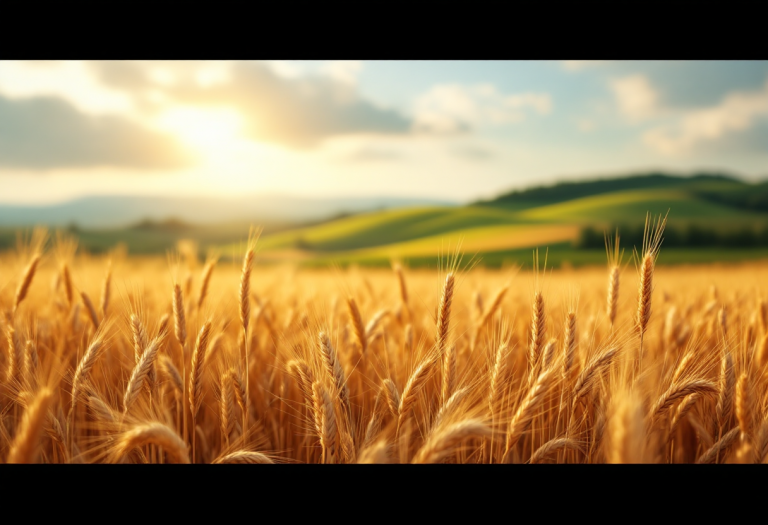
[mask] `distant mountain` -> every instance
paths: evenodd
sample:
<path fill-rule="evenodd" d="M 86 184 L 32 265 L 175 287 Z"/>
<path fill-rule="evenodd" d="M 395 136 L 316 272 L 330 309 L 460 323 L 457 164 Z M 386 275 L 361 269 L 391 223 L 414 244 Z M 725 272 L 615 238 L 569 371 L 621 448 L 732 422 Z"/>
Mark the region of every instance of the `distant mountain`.
<path fill-rule="evenodd" d="M 27 226 L 41 224 L 52 226 L 65 226 L 74 224 L 83 228 L 118 228 L 143 223 L 161 222 L 170 219 L 194 225 L 240 222 L 265 222 L 302 223 L 321 220 L 339 214 L 423 205 L 455 205 L 451 202 L 419 198 L 375 197 L 349 198 L 305 198 L 276 195 L 249 196 L 229 199 L 219 198 L 190 198 L 123 196 L 106 195 L 85 197 L 62 203 L 50 205 L 16 205 L 0 204 L 0 226 Z"/>

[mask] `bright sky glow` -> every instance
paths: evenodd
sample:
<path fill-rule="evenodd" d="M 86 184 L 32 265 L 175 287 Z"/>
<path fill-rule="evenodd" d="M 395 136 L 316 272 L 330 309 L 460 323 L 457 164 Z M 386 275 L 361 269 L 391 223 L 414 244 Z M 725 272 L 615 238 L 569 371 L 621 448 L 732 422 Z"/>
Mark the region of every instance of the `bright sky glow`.
<path fill-rule="evenodd" d="M 768 177 L 768 62 L 305 62 L 0 62 L 0 203 L 45 203 L 98 194 L 236 196 L 274 193 L 320 197 L 349 196 L 404 196 L 467 201 L 520 187 L 572 178 L 624 174 L 657 168 L 683 174 L 696 170 L 727 171 L 754 179 Z"/>

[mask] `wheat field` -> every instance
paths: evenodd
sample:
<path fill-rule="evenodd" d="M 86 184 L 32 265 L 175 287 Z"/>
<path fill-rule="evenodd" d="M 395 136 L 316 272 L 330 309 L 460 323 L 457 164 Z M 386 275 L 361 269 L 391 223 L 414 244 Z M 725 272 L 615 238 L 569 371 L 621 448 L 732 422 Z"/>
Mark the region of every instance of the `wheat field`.
<path fill-rule="evenodd" d="M 604 268 L 548 270 L 541 256 L 537 271 L 485 270 L 457 252 L 441 258 L 438 270 L 412 270 L 395 263 L 392 269 L 303 269 L 282 265 L 258 265 L 258 241 L 252 235 L 235 262 L 199 260 L 187 244 L 166 259 L 129 257 L 118 251 L 99 257 L 76 253 L 75 241 L 38 230 L 0 261 L 0 462 L 18 463 L 760 463 L 768 451 L 767 386 L 765 368 L 768 361 L 768 298 L 761 287 L 768 277 L 768 265 L 756 263 L 733 266 L 655 267 L 664 224 L 649 224 L 646 241 L 634 257 L 623 256 L 613 238 Z"/>

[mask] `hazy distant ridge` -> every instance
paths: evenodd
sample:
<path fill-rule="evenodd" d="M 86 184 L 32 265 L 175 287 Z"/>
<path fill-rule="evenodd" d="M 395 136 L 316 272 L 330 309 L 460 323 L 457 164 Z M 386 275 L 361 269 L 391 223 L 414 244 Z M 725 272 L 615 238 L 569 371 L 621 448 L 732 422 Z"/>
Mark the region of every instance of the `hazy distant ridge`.
<path fill-rule="evenodd" d="M 94 196 L 80 198 L 60 204 L 36 206 L 0 204 L 0 226 L 25 226 L 39 224 L 62 226 L 74 223 L 85 228 L 111 228 L 128 226 L 146 219 L 160 221 L 171 218 L 194 224 L 206 224 L 241 221 L 246 222 L 299 222 L 323 219 L 338 213 L 368 211 L 377 209 L 425 205 L 452 205 L 456 203 L 422 198 L 375 197 L 355 198 L 316 199 L 282 196 L 264 196 L 229 199 L 181 198 L 130 196 Z"/>

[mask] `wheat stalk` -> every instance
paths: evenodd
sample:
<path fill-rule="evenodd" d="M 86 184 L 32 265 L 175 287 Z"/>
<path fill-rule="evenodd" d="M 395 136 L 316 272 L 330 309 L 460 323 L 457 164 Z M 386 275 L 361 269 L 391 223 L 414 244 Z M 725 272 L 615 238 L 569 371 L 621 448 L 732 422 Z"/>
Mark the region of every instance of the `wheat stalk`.
<path fill-rule="evenodd" d="M 289 373 L 299 381 L 301 391 L 308 406 L 311 406 L 312 402 L 312 385 L 315 380 L 311 368 L 302 360 L 292 360 L 288 362 L 287 366 Z"/>
<path fill-rule="evenodd" d="M 564 352 L 563 366 L 562 373 L 563 379 L 567 379 L 571 377 L 571 371 L 573 367 L 576 350 L 577 337 L 576 330 L 576 316 L 575 312 L 569 312 L 566 317 L 564 335 L 564 342 L 563 346 Z"/>
<path fill-rule="evenodd" d="M 735 385 L 735 375 L 733 369 L 733 360 L 730 352 L 726 351 L 721 360 L 721 368 L 718 387 L 719 389 L 719 394 L 716 406 L 716 418 L 717 424 L 721 429 L 729 423 L 731 417 L 734 393 Z"/>
<path fill-rule="evenodd" d="M 342 406 L 348 418 L 351 420 L 351 414 L 349 400 L 349 391 L 344 371 L 338 357 L 337 353 L 328 336 L 325 332 L 320 332 L 318 337 L 319 341 L 319 347 L 327 375 L 333 385 L 337 395 L 338 395 Z"/>
<path fill-rule="evenodd" d="M 453 413 L 470 392 L 470 387 L 465 387 L 458 390 L 447 400 L 443 404 L 435 417 L 432 427 L 434 429 L 439 428 L 444 420 Z"/>
<path fill-rule="evenodd" d="M 33 254 L 33 256 L 25 270 L 16 291 L 14 300 L 13 311 L 15 313 L 19 306 L 26 296 L 34 276 L 41 257 L 39 253 Z"/>
<path fill-rule="evenodd" d="M 134 349 L 134 363 L 138 362 L 143 354 L 148 342 L 147 339 L 147 335 L 143 325 L 140 319 L 136 314 L 132 314 L 130 318 L 130 323 Z"/>
<path fill-rule="evenodd" d="M 320 439 L 323 452 L 323 463 L 335 463 L 337 458 L 337 446 L 338 440 L 336 419 L 332 400 L 327 391 L 318 380 L 312 384 L 315 418 L 315 428 Z"/>
<path fill-rule="evenodd" d="M 686 396 L 680 404 L 672 420 L 668 436 L 668 440 L 672 440 L 678 427 L 699 399 L 702 397 L 700 393 L 695 392 Z"/>
<path fill-rule="evenodd" d="M 443 362 L 443 377 L 441 393 L 442 395 L 441 399 L 445 401 L 450 397 L 454 389 L 456 380 L 456 350 L 455 345 L 451 345 L 446 352 Z"/>
<path fill-rule="evenodd" d="M 119 420 L 118 416 L 115 411 L 100 398 L 94 395 L 90 395 L 88 398 L 88 406 L 99 421 L 110 424 L 116 424 Z"/>
<path fill-rule="evenodd" d="M 274 464 L 274 461 L 262 453 L 243 450 L 238 451 L 227 454 L 216 459 L 211 463 L 215 464 Z"/>
<path fill-rule="evenodd" d="M 33 401 L 27 408 L 15 435 L 8 454 L 6 463 L 35 463 L 37 456 L 37 452 L 39 444 L 39 439 L 53 394 L 50 389 L 44 388 L 36 394 Z"/>
<path fill-rule="evenodd" d="M 21 371 L 22 360 L 20 344 L 15 329 L 10 322 L 6 327 L 6 336 L 8 347 L 8 358 L 7 383 L 18 382 Z"/>
<path fill-rule="evenodd" d="M 714 394 L 718 392 L 716 385 L 706 380 L 699 379 L 678 383 L 673 383 L 658 399 L 651 409 L 651 417 L 656 418 L 671 407 L 676 401 L 690 395 L 695 394 L 703 395 L 708 394 Z"/>
<path fill-rule="evenodd" d="M 571 449 L 583 453 L 584 451 L 578 442 L 570 438 L 555 438 L 541 445 L 531 456 L 529 463 L 534 464 L 540 463 L 555 453 L 565 449 Z"/>
<path fill-rule="evenodd" d="M 504 457 L 503 462 L 508 463 L 511 459 L 511 451 L 528 428 L 534 417 L 543 403 L 554 382 L 554 372 L 551 370 L 546 370 L 539 375 L 535 383 L 531 386 L 512 419 L 509 424 L 507 432 Z"/>
<path fill-rule="evenodd" d="M 160 446 L 170 459 L 178 463 L 190 463 L 186 444 L 170 427 L 158 422 L 149 422 L 136 425 L 119 436 L 114 446 L 111 457 L 111 462 L 118 463 L 132 451 L 137 448 L 150 444 Z"/>
<path fill-rule="evenodd" d="M 726 453 L 735 442 L 739 436 L 740 431 L 739 427 L 735 427 L 723 435 L 723 437 L 709 449 L 705 452 L 697 459 L 696 463 L 701 464 L 707 464 L 715 462 L 721 453 Z"/>
<path fill-rule="evenodd" d="M 89 315 L 89 318 L 94 328 L 94 329 L 98 329 L 99 323 L 98 315 L 94 306 L 90 299 L 86 293 L 81 291 L 80 294 L 83 302 Z"/>
<path fill-rule="evenodd" d="M 491 429 L 486 424 L 479 420 L 475 419 L 468 419 L 448 426 L 442 430 L 431 435 L 419 450 L 413 458 L 412 463 L 437 463 L 445 459 L 459 445 L 466 439 L 475 438 L 486 438 L 491 436 Z"/>
<path fill-rule="evenodd" d="M 209 285 L 213 270 L 215 266 L 216 262 L 215 260 L 209 260 L 206 264 L 203 270 L 201 278 L 201 285 L 199 297 L 197 303 L 197 307 L 199 310 L 202 306 L 207 295 Z"/>
<path fill-rule="evenodd" d="M 365 331 L 365 336 L 367 340 L 370 340 L 374 332 L 382 320 L 389 314 L 389 310 L 383 309 L 377 312 L 371 319 L 366 326 Z"/>
<path fill-rule="evenodd" d="M 479 294 L 476 295 L 476 303 L 478 306 L 480 313 L 480 319 L 477 323 L 475 329 L 471 345 L 472 348 L 475 348 L 481 331 L 489 322 L 498 309 L 503 299 L 509 288 L 508 284 L 498 290 L 487 310 L 483 310 L 482 305 L 482 300 Z"/>
<path fill-rule="evenodd" d="M 419 394 L 424 387 L 435 363 L 435 359 L 427 357 L 414 370 L 411 374 L 402 392 L 398 409 L 398 414 L 397 433 L 399 434 L 402 426 L 412 410 L 418 398 Z"/>
<path fill-rule="evenodd" d="M 25 346 L 24 361 L 24 375 L 26 383 L 30 388 L 37 388 L 37 383 L 36 376 L 39 365 L 39 358 L 36 343 L 32 340 L 28 340 Z"/>
<path fill-rule="evenodd" d="M 577 378 L 573 391 L 572 406 L 574 410 L 578 401 L 588 394 L 601 375 L 611 364 L 618 355 L 619 348 L 612 348 L 604 353 L 593 357 L 587 364 Z"/>
<path fill-rule="evenodd" d="M 618 309 L 619 286 L 620 282 L 620 270 L 619 266 L 612 266 L 609 272 L 609 277 L 607 299 L 607 315 L 612 328 L 614 325 Z"/>
<path fill-rule="evenodd" d="M 451 308 L 454 290 L 455 280 L 454 274 L 451 271 L 446 277 L 442 292 L 438 310 L 436 326 L 437 330 L 436 341 L 436 347 L 438 354 L 442 357 L 444 353 L 447 341 L 450 319 Z"/>
<path fill-rule="evenodd" d="M 172 303 L 173 307 L 174 321 L 175 335 L 179 345 L 183 348 L 185 344 L 187 335 L 186 324 L 186 318 L 181 287 L 175 283 L 173 291 L 173 299 Z"/>
<path fill-rule="evenodd" d="M 70 422 L 75 414 L 75 410 L 79 396 L 81 390 L 84 382 L 93 368 L 97 359 L 101 353 L 104 346 L 103 332 L 97 332 L 94 336 L 90 344 L 80 361 L 73 377 L 71 394 Z"/>
<path fill-rule="evenodd" d="M 391 379 L 385 379 L 382 383 L 381 392 L 383 393 L 383 397 L 389 410 L 393 417 L 398 417 L 400 412 L 400 407 L 401 401 L 400 394 L 397 387 Z"/>
<path fill-rule="evenodd" d="M 491 414 L 494 414 L 496 405 L 501 397 L 505 383 L 507 367 L 507 363 L 509 354 L 509 342 L 504 342 L 500 344 L 494 357 L 494 363 L 491 372 L 489 395 L 488 401 Z"/>
<path fill-rule="evenodd" d="M 182 394 L 184 390 L 182 378 L 178 370 L 171 360 L 167 355 L 160 355 L 160 369 L 163 373 L 170 381 L 171 384 L 178 393 Z"/>
<path fill-rule="evenodd" d="M 198 334 L 192 359 L 192 369 L 190 377 L 189 390 L 189 402 L 192 414 L 193 421 L 194 423 L 202 401 L 203 371 L 205 359 L 205 354 L 207 349 L 209 336 L 211 328 L 211 321 L 207 320 L 202 326 Z"/>
<path fill-rule="evenodd" d="M 73 298 L 74 294 L 73 290 L 73 286 L 69 269 L 69 267 L 66 262 L 63 262 L 60 267 L 60 271 L 62 276 L 62 281 L 64 285 L 64 288 L 67 301 L 67 304 L 71 306 L 73 302 Z"/>
<path fill-rule="evenodd" d="M 736 385 L 736 400 L 735 407 L 736 416 L 742 437 L 751 435 L 752 419 L 752 403 L 748 373 L 744 372 L 740 375 Z"/>
<path fill-rule="evenodd" d="M 111 259 L 108 263 L 106 272 L 102 287 L 100 299 L 100 309 L 103 317 L 106 317 L 109 304 L 111 288 L 112 268 L 112 264 Z"/>
<path fill-rule="evenodd" d="M 347 300 L 348 309 L 357 342 L 361 350 L 361 354 L 365 354 L 367 347 L 367 341 L 366 332 L 361 315 L 354 298 L 350 297 Z"/>
<path fill-rule="evenodd" d="M 536 370 L 543 345 L 546 332 L 544 302 L 543 295 L 538 290 L 535 294 L 532 309 L 531 332 L 528 358 L 531 377 L 535 374 L 534 370 Z"/>
<path fill-rule="evenodd" d="M 138 398 L 144 385 L 144 381 L 148 379 L 154 361 L 161 347 L 164 337 L 161 335 L 151 341 L 134 367 L 124 392 L 123 401 L 123 413 L 127 414 Z"/>
<path fill-rule="evenodd" d="M 234 395 L 232 382 L 230 380 L 227 373 L 222 373 L 220 377 L 220 424 L 223 441 L 228 444 L 230 436 L 234 428 Z"/>

